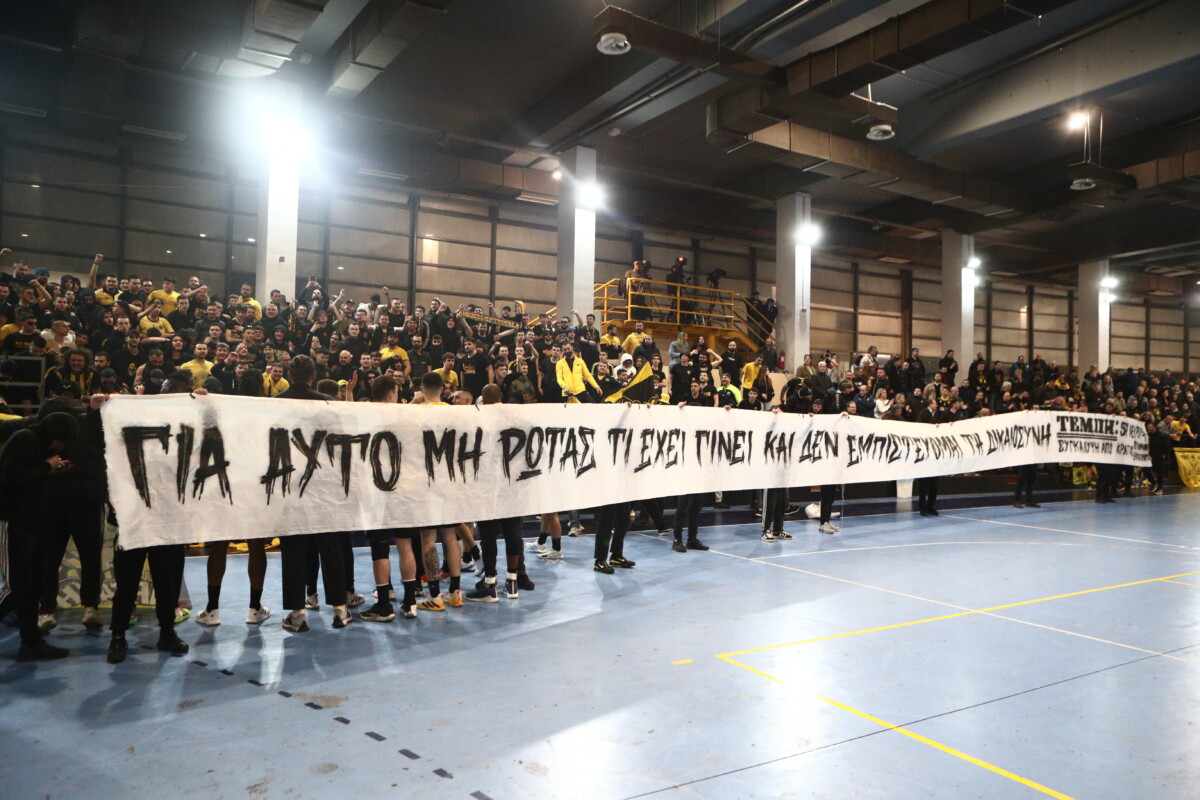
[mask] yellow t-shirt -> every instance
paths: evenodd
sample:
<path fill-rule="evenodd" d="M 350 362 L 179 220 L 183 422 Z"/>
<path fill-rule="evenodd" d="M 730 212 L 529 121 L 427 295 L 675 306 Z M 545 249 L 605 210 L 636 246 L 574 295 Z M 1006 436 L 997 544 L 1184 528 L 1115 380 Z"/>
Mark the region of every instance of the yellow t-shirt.
<path fill-rule="evenodd" d="M 445 384 L 452 390 L 457 390 L 459 386 L 459 381 L 457 373 L 452 369 L 448 370 L 440 368 L 432 371 L 441 376 Z"/>
<path fill-rule="evenodd" d="M 439 401 L 427 401 L 422 405 L 431 406 L 449 406 L 450 404 L 443 401 L 438 400 Z"/>
<path fill-rule="evenodd" d="M 164 315 L 160 315 L 157 321 L 153 321 L 148 315 L 141 318 L 138 323 L 138 331 L 144 338 L 151 327 L 157 328 L 161 335 L 169 336 L 173 334 L 174 330 Z"/>
<path fill-rule="evenodd" d="M 195 358 L 180 365 L 180 369 L 189 371 L 192 376 L 192 386 L 193 390 L 201 388 L 209 376 L 213 367 L 213 363 L 208 361 Z"/>
<path fill-rule="evenodd" d="M 161 289 L 150 293 L 148 297 L 148 302 L 152 303 L 156 300 L 161 300 L 163 304 L 161 312 L 164 317 L 176 310 L 178 300 L 180 296 L 180 292 L 167 292 Z"/>
<path fill-rule="evenodd" d="M 637 347 L 641 345 L 647 334 L 634 332 L 627 336 L 622 346 L 624 351 L 627 353 L 632 354 Z"/>
<path fill-rule="evenodd" d="M 402 347 L 390 348 L 384 347 L 380 352 L 381 360 L 386 361 L 395 356 L 404 361 L 410 360 L 407 353 Z"/>
<path fill-rule="evenodd" d="M 752 388 L 760 373 L 765 368 L 752 362 L 743 366 L 741 378 L 742 389 L 747 389 Z"/>
<path fill-rule="evenodd" d="M 97 304 L 107 307 L 111 307 L 116 302 L 116 296 L 108 293 L 102 289 L 95 289 L 95 297 Z"/>
<path fill-rule="evenodd" d="M 18 331 L 21 327 L 15 323 L 11 323 L 0 327 L 0 347 L 2 347 L 3 343 L 7 336 Z"/>

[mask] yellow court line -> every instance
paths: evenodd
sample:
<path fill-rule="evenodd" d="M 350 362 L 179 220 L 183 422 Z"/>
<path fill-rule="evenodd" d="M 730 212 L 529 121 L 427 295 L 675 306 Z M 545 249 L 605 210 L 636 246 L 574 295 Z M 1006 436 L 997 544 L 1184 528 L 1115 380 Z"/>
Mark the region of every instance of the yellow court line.
<path fill-rule="evenodd" d="M 683 665 L 695 662 L 693 659 L 684 659 L 671 662 L 672 665 Z"/>
<path fill-rule="evenodd" d="M 1070 534 L 1075 535 L 1147 544 L 1153 544 L 1158 546 L 1192 550 L 1200 550 L 1200 548 L 1192 546 L 1115 536 L 1093 533 L 1089 533 L 1017 523 L 995 520 L 991 520 L 951 514 L 942 514 L 941 516 L 948 518 L 999 525 Z"/>
<path fill-rule="evenodd" d="M 727 654 L 719 654 L 714 657 L 725 661 L 730 664 L 738 667 L 777 683 L 782 683 L 782 680 L 774 676 L 752 667 L 744 663 L 729 657 Z"/>
<path fill-rule="evenodd" d="M 1192 583 L 1169 579 L 1163 579 L 1162 578 L 1163 582 L 1171 583 L 1193 587 L 1200 588 L 1200 584 Z"/>
<path fill-rule="evenodd" d="M 1029 600 L 978 609 L 966 609 L 957 613 L 823 636 L 772 645 L 727 652 L 715 656 L 721 658 L 765 651 L 899 628 L 959 617 L 981 614 L 1022 606 L 1144 584 L 1164 581 L 1176 578 L 1200 574 L 1200 570 L 1163 577 L 1148 579 L 1066 593 Z M 771 565 L 816 576 L 852 583 L 842 579 L 780 565 Z M 936 600 L 929 600 L 911 595 L 904 596 L 957 608 L 962 607 Z M 1108 642 L 1144 652 L 1154 652 L 1114 642 Z M 885 589 L 879 590 L 899 594 L 904 594 Z M 855 584 L 869 588 L 879 588 L 861 584 Z M 1010 619 L 996 614 L 997 618 Z M 1025 621 L 1012 619 L 1019 623 Z"/>
<path fill-rule="evenodd" d="M 847 548 L 832 550 L 814 550 L 755 557 L 751 560 L 766 562 L 786 558 L 806 557 L 878 550 L 953 545 L 1027 545 L 1069 547 L 1078 548 L 1093 547 L 1150 552 L 1164 552 L 1161 548 L 1129 547 L 1114 545 L 1103 545 L 1088 543 L 1006 540 L 1004 541 L 950 541 L 926 542 Z"/>
<path fill-rule="evenodd" d="M 970 755 L 900 726 L 896 726 L 870 714 L 817 694 L 819 699 L 838 708 L 915 740 L 1028 787 L 1060 800 L 1075 800 L 1070 796 Z"/>

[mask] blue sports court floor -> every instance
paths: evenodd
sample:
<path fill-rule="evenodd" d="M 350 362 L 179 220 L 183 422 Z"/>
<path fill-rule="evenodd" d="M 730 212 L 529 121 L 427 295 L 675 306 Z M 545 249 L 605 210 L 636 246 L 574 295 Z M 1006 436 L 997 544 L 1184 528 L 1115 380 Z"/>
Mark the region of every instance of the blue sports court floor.
<path fill-rule="evenodd" d="M 635 798 L 1194 798 L 1200 790 L 1200 542 L 1196 535 L 1200 493 L 1121 500 L 1112 506 L 1060 501 L 1036 510 L 997 506 L 946 511 L 930 521 L 908 512 L 848 517 L 837 536 L 821 536 L 813 522 L 789 522 L 794 542 L 762 543 L 753 524 L 713 526 L 701 533 L 712 552 L 673 553 L 667 537 L 633 535 L 626 549 L 637 569 L 608 576 L 590 571 L 592 538 L 565 539 L 566 562 L 530 564 L 537 589 L 514 600 L 332 631 L 330 612 L 311 613 L 309 635 L 283 633 L 278 612 L 259 629 L 240 623 L 247 595 L 242 560 L 231 558 L 221 605 L 227 622 L 214 630 L 184 622 L 178 629 L 193 651 L 181 659 L 158 654 L 151 614 L 132 632 L 130 660 L 114 668 L 103 661 L 108 633 L 84 633 L 75 611 L 63 614 L 51 640 L 73 651 L 64 662 L 0 665 L 0 732 L 5 762 L 0 796 L 7 798 L 145 797 L 252 798 Z M 204 559 L 188 559 L 187 580 L 198 603 L 203 595 Z M 264 602 L 278 608 L 278 566 L 271 562 Z M 356 550 L 359 590 L 371 585 L 367 550 Z M 16 631 L 0 631 L 0 654 L 12 656 Z"/>

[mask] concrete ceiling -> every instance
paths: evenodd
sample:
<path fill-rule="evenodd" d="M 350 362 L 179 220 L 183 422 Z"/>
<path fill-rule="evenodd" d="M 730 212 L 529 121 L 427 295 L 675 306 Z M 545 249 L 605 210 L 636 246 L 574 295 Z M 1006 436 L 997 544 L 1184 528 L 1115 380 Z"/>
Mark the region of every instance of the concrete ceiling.
<path fill-rule="evenodd" d="M 640 18 L 630 54 L 612 58 L 596 53 L 594 17 L 612 3 L 554 0 L 205 0 L 188 4 L 138 0 L 52 0 L 0 6 L 0 125 L 30 125 L 115 141 L 134 137 L 128 126 L 179 133 L 189 148 L 220 149 L 225 144 L 215 123 L 239 88 L 257 81 L 284 79 L 303 83 L 316 119 L 326 123 L 330 162 L 353 172 L 364 165 L 490 197 L 510 197 L 546 176 L 564 147 L 594 145 L 623 217 L 771 240 L 774 197 L 805 190 L 836 231 L 831 248 L 863 259 L 886 253 L 882 239 L 909 239 L 933 246 L 947 226 L 976 233 L 982 258 L 996 271 L 1061 279 L 1101 244 L 1130 272 L 1154 268 L 1157 248 L 1175 271 L 1200 268 L 1186 231 L 1200 228 L 1194 165 L 1160 161 L 1199 148 L 1200 17 L 1192 0 L 726 0 L 625 0 L 620 7 Z M 1065 129 L 1065 114 L 1084 107 L 1092 113 L 1094 143 L 1104 122 L 1103 154 L 1094 146 L 1090 160 L 1131 173 L 1135 185 L 1068 192 L 1068 166 L 1085 157 L 1081 133 Z M 895 139 L 868 144 L 864 128 L 880 118 L 895 122 Z M 845 143 L 814 159 L 812 135 Z M 789 145 L 758 133 L 790 121 Z M 869 105 L 866 95 L 895 109 Z"/>

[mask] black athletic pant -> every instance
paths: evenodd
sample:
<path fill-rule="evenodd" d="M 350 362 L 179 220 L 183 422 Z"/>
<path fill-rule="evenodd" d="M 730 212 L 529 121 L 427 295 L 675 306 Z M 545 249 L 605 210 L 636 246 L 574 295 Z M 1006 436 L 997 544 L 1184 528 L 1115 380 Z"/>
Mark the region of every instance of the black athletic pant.
<path fill-rule="evenodd" d="M 314 534 L 291 535 L 280 537 L 281 547 L 282 591 L 284 608 L 290 611 L 305 608 L 305 598 L 307 563 L 310 552 L 315 552 L 319 557 L 324 585 L 326 602 L 333 606 L 344 605 L 347 600 L 344 559 L 342 545 L 337 532 L 325 532 Z"/>
<path fill-rule="evenodd" d="M 73 539 L 80 558 L 80 604 L 85 607 L 99 606 L 101 589 L 101 556 L 103 540 L 104 509 L 101 503 L 56 502 L 47 504 L 47 530 L 41 540 L 43 571 L 41 584 L 40 613 L 53 613 L 57 605 L 60 569 L 69 539 Z"/>
<path fill-rule="evenodd" d="M 674 518 L 674 538 L 678 540 L 682 539 L 682 532 L 685 525 L 688 530 L 688 541 L 698 538 L 698 518 L 703 505 L 704 493 L 693 494 L 679 495 L 676 499 L 676 508 Z"/>
<path fill-rule="evenodd" d="M 9 593 L 5 605 L 11 604 L 18 617 L 21 644 L 34 645 L 44 640 L 38 625 L 38 601 L 43 573 L 38 535 L 33 531 L 13 526 L 7 522 L 0 522 L 0 527 L 6 528 L 6 576 Z"/>
<path fill-rule="evenodd" d="M 783 529 L 784 516 L 788 502 L 788 494 L 786 488 L 764 489 L 764 496 L 762 514 L 764 532 L 775 532 Z"/>
<path fill-rule="evenodd" d="M 482 541 L 481 546 L 485 577 L 496 577 L 497 572 L 498 547 L 497 542 L 500 537 L 505 540 L 506 559 L 513 560 L 519 558 L 523 544 L 521 533 L 522 518 L 518 517 L 496 519 L 477 523 L 477 530 Z M 513 572 L 518 571 L 514 566 Z"/>
<path fill-rule="evenodd" d="M 917 479 L 919 503 L 919 510 L 928 512 L 934 510 L 936 504 L 938 492 L 938 477 L 930 477 Z"/>
<path fill-rule="evenodd" d="M 1113 465 L 1100 463 L 1095 465 L 1097 477 L 1096 484 L 1096 494 L 1097 500 L 1106 499 L 1112 499 L 1115 493 L 1116 485 L 1119 474 L 1119 468 Z"/>
<path fill-rule="evenodd" d="M 832 516 L 832 508 L 836 493 L 837 485 L 822 485 L 820 488 L 820 502 L 819 523 L 831 522 Z M 936 500 L 936 483 L 933 492 L 933 500 Z"/>
<path fill-rule="evenodd" d="M 1023 493 L 1025 497 L 1025 502 L 1031 504 L 1034 502 L 1033 491 L 1037 475 L 1038 466 L 1035 463 L 1030 465 L 1023 465 L 1018 468 L 1015 495 L 1015 502 L 1021 502 Z"/>
<path fill-rule="evenodd" d="M 596 536 L 594 550 L 594 557 L 597 562 L 608 561 L 610 549 L 612 557 L 623 557 L 623 544 L 629 527 L 631 503 L 626 502 L 602 506 L 596 510 Z"/>
<path fill-rule="evenodd" d="M 654 498 L 641 501 L 640 504 L 642 509 L 650 518 L 658 530 L 666 530 L 668 526 L 663 515 L 663 502 L 661 498 Z"/>
<path fill-rule="evenodd" d="M 140 588 L 141 579 L 147 560 L 155 593 L 156 615 L 160 629 L 160 637 L 173 632 L 176 611 L 182 587 L 185 549 L 184 545 L 161 545 L 153 547 L 114 551 L 113 567 L 116 580 L 116 589 L 112 602 L 112 615 L 110 629 L 115 634 L 124 634 L 129 626 Z"/>

